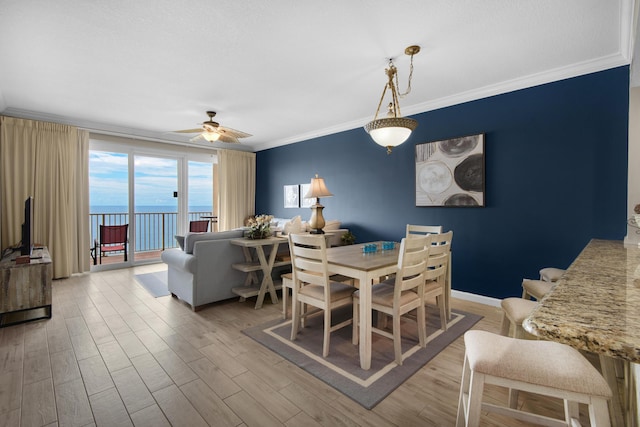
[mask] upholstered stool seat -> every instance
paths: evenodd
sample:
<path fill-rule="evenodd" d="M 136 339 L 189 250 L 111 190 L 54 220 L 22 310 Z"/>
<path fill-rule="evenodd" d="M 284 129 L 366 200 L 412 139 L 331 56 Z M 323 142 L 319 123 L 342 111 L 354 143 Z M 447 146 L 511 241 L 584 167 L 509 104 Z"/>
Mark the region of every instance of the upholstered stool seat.
<path fill-rule="evenodd" d="M 501 306 L 503 311 L 502 328 L 501 332 L 503 336 L 511 336 L 517 338 L 524 338 L 526 333 L 522 326 L 522 323 L 536 307 L 538 302 L 520 298 L 506 298 L 501 301 Z M 510 328 L 513 324 L 513 334 L 509 334 Z"/>
<path fill-rule="evenodd" d="M 549 268 L 544 268 L 539 271 L 541 280 L 549 282 L 555 282 L 561 278 L 567 270 L 551 267 L 547 267 Z"/>
<path fill-rule="evenodd" d="M 531 299 L 532 297 L 539 301 L 550 291 L 553 286 L 553 283 L 548 281 L 531 279 L 523 279 L 522 285 L 523 289 L 522 299 Z"/>
<path fill-rule="evenodd" d="M 607 401 L 613 395 L 607 383 L 597 370 L 575 349 L 563 344 L 545 341 L 524 340 L 506 337 L 485 331 L 474 330 L 465 332 L 464 339 L 466 349 L 458 407 L 457 426 L 479 426 L 481 412 L 495 412 L 518 419 L 550 426 L 571 426 L 573 421 L 579 419 L 579 402 L 588 405 L 590 422 L 593 427 L 610 426 Z M 501 406 L 482 402 L 484 384 L 491 384 L 563 399 L 565 403 L 565 420 L 557 419 L 516 409 L 516 401 L 509 407 Z"/>

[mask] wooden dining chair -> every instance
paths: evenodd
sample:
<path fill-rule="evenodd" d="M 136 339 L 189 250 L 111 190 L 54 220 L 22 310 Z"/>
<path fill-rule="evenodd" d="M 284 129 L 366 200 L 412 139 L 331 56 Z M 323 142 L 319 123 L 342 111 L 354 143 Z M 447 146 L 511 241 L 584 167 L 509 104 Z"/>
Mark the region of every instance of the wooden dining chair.
<path fill-rule="evenodd" d="M 100 265 L 102 261 L 102 253 L 117 252 L 124 251 L 124 261 L 127 262 L 128 230 L 128 224 L 123 225 L 116 225 L 110 226 L 100 225 L 99 234 L 99 241 L 94 242 L 94 246 Z"/>
<path fill-rule="evenodd" d="M 427 260 L 425 275 L 425 304 L 428 298 L 435 298 L 440 314 L 441 328 L 446 331 L 448 322 L 448 308 L 449 300 L 448 296 L 450 291 L 447 286 L 448 266 L 450 255 L 450 250 L 453 233 L 454 232 L 450 231 L 446 233 L 431 235 L 431 246 Z"/>
<path fill-rule="evenodd" d="M 442 226 L 436 226 L 418 225 L 406 224 L 406 233 L 405 237 L 409 237 L 422 236 L 428 234 L 437 234 L 442 233 Z"/>
<path fill-rule="evenodd" d="M 401 316 L 402 316 L 416 309 L 416 317 L 419 346 L 426 347 L 426 332 L 424 298 L 425 274 L 428 255 L 431 248 L 431 235 L 426 236 L 402 239 L 400 246 L 397 270 L 394 278 L 375 285 L 371 288 L 371 309 L 384 313 L 392 317 L 392 333 L 377 327 L 371 327 L 373 332 L 393 340 L 395 362 L 401 366 L 403 362 L 403 356 L 401 346 Z M 353 294 L 353 331 L 352 340 L 354 345 L 358 345 L 359 331 L 359 290 Z"/>
<path fill-rule="evenodd" d="M 192 232 L 207 232 L 208 230 L 210 221 L 208 220 L 193 220 L 195 221 L 190 221 L 189 227 L 189 231 Z"/>
<path fill-rule="evenodd" d="M 295 340 L 298 334 L 302 318 L 324 311 L 323 357 L 327 357 L 329 353 L 330 333 L 353 323 L 351 318 L 332 326 L 331 314 L 333 309 L 352 304 L 352 295 L 355 288 L 348 285 L 330 280 L 326 253 L 327 243 L 324 235 L 301 234 L 289 234 L 289 245 L 291 257 L 293 288 L 292 293 L 292 319 L 291 340 Z M 316 307 L 310 311 L 302 305 Z"/>

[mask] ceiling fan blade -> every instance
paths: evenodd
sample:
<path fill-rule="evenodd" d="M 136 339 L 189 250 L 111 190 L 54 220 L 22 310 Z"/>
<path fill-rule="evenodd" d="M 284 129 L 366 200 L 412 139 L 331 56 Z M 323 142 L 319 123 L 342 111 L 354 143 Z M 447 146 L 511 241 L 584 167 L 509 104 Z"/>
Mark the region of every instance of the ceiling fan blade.
<path fill-rule="evenodd" d="M 240 142 L 237 137 L 234 136 L 230 134 L 224 133 L 220 133 L 220 137 L 218 140 L 218 141 L 228 143 L 240 143 Z"/>
<path fill-rule="evenodd" d="M 172 131 L 174 133 L 191 133 L 202 132 L 203 130 L 203 128 L 201 126 L 200 128 L 188 129 Z"/>
<path fill-rule="evenodd" d="M 188 141 L 190 142 L 195 142 L 201 139 L 205 140 L 204 139 L 204 137 L 201 132 L 200 134 L 197 135 L 193 137 Z"/>
<path fill-rule="evenodd" d="M 232 135 L 236 138 L 242 138 L 251 137 L 252 135 L 247 133 L 230 128 L 220 126 L 217 131 L 221 133 L 221 134 Z"/>

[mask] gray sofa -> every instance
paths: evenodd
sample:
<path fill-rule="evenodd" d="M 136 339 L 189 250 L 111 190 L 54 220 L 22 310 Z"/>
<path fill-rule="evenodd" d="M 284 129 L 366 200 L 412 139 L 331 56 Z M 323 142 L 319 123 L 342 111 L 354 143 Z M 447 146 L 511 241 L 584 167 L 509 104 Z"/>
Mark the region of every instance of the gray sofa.
<path fill-rule="evenodd" d="M 168 291 L 190 305 L 195 312 L 203 305 L 239 296 L 232 292 L 232 288 L 244 286 L 247 273 L 232 268 L 232 264 L 245 262 L 242 247 L 230 244 L 231 239 L 243 237 L 245 229 L 239 229 L 230 231 L 207 233 L 188 233 L 183 237 L 175 236 L 181 247 L 162 251 L 161 260 L 168 265 Z M 339 229 L 327 232 L 330 236 L 328 242 L 331 247 L 340 245 L 340 238 L 347 229 Z M 290 268 L 281 267 L 274 269 L 272 276 L 277 279 L 284 271 L 290 271 Z M 286 243 L 279 245 L 278 252 L 288 252 L 288 246 Z"/>
<path fill-rule="evenodd" d="M 242 248 L 231 244 L 230 239 L 243 237 L 243 230 L 221 232 L 207 233 L 187 233 L 184 237 L 183 248 L 167 249 L 161 255 L 162 261 L 168 265 L 168 289 L 173 295 L 190 304 L 193 310 L 197 311 L 202 305 L 238 296 L 230 290 L 235 287 L 242 286 L 247 274 L 232 268 L 232 263 L 241 263 L 245 261 Z"/>

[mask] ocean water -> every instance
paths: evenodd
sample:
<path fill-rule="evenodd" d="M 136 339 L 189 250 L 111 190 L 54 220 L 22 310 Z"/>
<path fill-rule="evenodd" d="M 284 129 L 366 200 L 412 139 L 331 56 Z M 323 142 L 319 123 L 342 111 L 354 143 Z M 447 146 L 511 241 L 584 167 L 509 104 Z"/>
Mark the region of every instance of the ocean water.
<path fill-rule="evenodd" d="M 135 210 L 136 230 L 136 244 L 135 251 L 149 251 L 177 247 L 174 237 L 177 233 L 177 206 L 137 206 Z M 91 241 L 99 237 L 99 225 L 113 225 L 130 224 L 127 206 L 112 206 L 100 205 L 90 207 L 91 233 Z M 196 220 L 203 216 L 209 215 L 212 211 L 212 206 L 189 206 L 188 211 L 188 220 Z M 129 233 L 133 232 L 129 227 Z"/>

